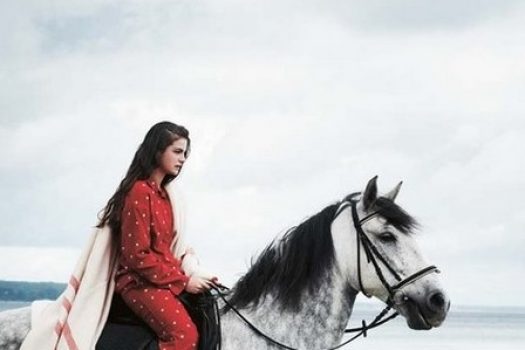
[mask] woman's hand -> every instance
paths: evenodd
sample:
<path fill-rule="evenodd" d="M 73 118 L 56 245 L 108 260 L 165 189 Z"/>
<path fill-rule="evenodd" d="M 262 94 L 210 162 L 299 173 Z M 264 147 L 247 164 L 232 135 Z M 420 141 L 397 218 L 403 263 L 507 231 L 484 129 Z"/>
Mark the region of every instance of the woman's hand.
<path fill-rule="evenodd" d="M 197 276 L 191 276 L 187 284 L 185 289 L 188 293 L 195 294 L 201 293 L 206 291 L 210 289 L 211 287 L 217 285 L 215 284 L 218 280 L 216 276 L 210 279 L 205 278 Z"/>

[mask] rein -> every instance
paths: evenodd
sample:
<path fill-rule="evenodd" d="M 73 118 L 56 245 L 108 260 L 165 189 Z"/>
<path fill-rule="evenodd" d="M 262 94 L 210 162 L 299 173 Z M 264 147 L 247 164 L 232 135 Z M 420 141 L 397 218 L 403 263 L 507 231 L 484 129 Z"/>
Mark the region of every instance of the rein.
<path fill-rule="evenodd" d="M 367 325 L 363 319 L 362 323 L 362 327 L 347 329 L 343 332 L 348 333 L 360 332 L 346 341 L 334 347 L 324 349 L 327 350 L 336 350 L 346 345 L 361 336 L 367 337 L 367 331 L 383 324 L 398 316 L 397 312 L 382 320 L 391 309 L 391 305 L 387 305 L 380 314 L 377 315 L 371 323 Z M 225 298 L 226 294 L 221 291 L 221 289 L 230 289 L 221 285 L 218 287 L 212 287 L 229 308 L 235 312 L 248 327 L 258 335 L 273 344 L 285 349 L 292 350 L 300 350 L 287 345 L 286 345 L 272 338 L 259 329 L 252 323 L 236 308 Z"/>
<path fill-rule="evenodd" d="M 368 263 L 372 263 L 374 267 L 376 274 L 387 291 L 389 295 L 385 307 L 368 325 L 364 319 L 361 327 L 345 329 L 344 333 L 358 333 L 349 339 L 334 347 L 324 349 L 327 350 L 336 350 L 346 345 L 361 336 L 367 337 L 367 331 L 377 327 L 397 317 L 399 314 L 397 311 L 385 318 L 394 305 L 393 298 L 396 292 L 402 288 L 433 272 L 440 273 L 437 267 L 432 265 L 422 269 L 411 275 L 403 279 L 399 275 L 376 248 L 362 229 L 362 224 L 378 214 L 378 212 L 373 212 L 360 220 L 357 211 L 357 201 L 351 198 L 350 201 L 344 201 L 337 210 L 332 221 L 333 222 L 343 210 L 351 206 L 353 223 L 356 231 L 358 276 L 360 290 L 366 297 L 370 298 L 371 296 L 365 289 L 362 282 L 361 273 L 361 265 L 360 246 L 362 245 L 366 255 Z M 226 294 L 221 291 L 230 289 L 220 284 L 218 287 L 212 287 L 228 307 L 235 312 L 248 327 L 258 335 L 265 339 L 269 342 L 282 348 L 290 350 L 299 350 L 278 341 L 269 336 L 259 329 L 244 316 L 226 298 Z M 389 284 L 385 278 L 377 260 L 381 262 L 394 277 L 398 282 L 393 286 Z"/>

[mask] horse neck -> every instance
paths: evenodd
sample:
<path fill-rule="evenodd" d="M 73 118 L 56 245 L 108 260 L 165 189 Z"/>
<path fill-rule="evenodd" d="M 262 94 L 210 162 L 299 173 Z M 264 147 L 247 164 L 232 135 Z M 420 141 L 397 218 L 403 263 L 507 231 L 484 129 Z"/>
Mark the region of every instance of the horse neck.
<path fill-rule="evenodd" d="M 348 323 L 350 317 L 357 292 L 348 285 L 337 268 L 335 266 L 327 277 L 321 280 L 316 291 L 304 293 L 299 308 L 292 310 L 282 310 L 272 295 L 268 295 L 254 310 L 243 310 L 256 326 L 275 339 L 298 348 L 324 348 L 338 344 L 344 334 L 344 330 Z"/>
<path fill-rule="evenodd" d="M 359 291 L 360 289 L 357 274 L 358 267 L 356 263 L 357 259 L 357 243 L 355 238 L 356 234 L 350 211 L 348 208 L 341 212 L 339 216 L 333 221 L 331 229 L 335 253 L 336 259 L 336 265 L 343 277 L 354 291 Z M 362 259 L 364 258 L 364 252 L 363 254 Z"/>
<path fill-rule="evenodd" d="M 347 261 L 347 254 L 339 249 L 339 244 L 348 244 L 348 236 L 343 236 L 341 229 L 347 230 L 346 235 L 351 235 L 353 231 L 342 225 L 341 215 L 332 223 L 331 232 L 336 256 L 334 262 L 324 276 L 319 278 L 316 282 L 315 288 L 303 291 L 297 308 L 292 309 L 282 308 L 272 292 L 261 297 L 256 307 L 241 308 L 239 311 L 257 328 L 272 338 L 280 342 L 296 348 L 312 348 L 319 349 L 332 347 L 340 343 L 351 315 L 357 293 L 357 289 L 350 284 L 348 271 L 352 264 Z M 225 349 L 249 348 L 254 349 L 269 349 L 268 344 L 262 337 L 255 337 L 240 318 L 230 311 L 223 316 L 223 327 L 222 331 Z M 345 218 L 351 225 L 351 219 Z M 355 254 L 355 245 L 351 254 Z"/>

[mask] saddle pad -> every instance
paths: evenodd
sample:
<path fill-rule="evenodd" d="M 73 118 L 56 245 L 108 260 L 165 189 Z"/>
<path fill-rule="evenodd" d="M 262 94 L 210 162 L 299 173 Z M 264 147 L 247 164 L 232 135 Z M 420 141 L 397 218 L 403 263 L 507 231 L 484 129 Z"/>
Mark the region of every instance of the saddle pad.
<path fill-rule="evenodd" d="M 96 350 L 158 350 L 158 346 L 155 334 L 150 330 L 142 326 L 134 325 L 112 323 L 108 322 L 105 326 L 101 335 L 96 345 Z"/>
<path fill-rule="evenodd" d="M 158 345 L 155 333 L 139 318 L 132 312 L 119 295 L 115 293 L 113 297 L 112 303 L 107 321 L 102 333 L 96 344 L 96 350 L 158 350 Z M 199 343 L 198 350 L 215 350 L 220 349 L 220 319 L 215 297 L 209 292 L 197 294 L 182 293 L 178 298 L 184 305 L 193 321 L 196 325 L 199 333 Z"/>

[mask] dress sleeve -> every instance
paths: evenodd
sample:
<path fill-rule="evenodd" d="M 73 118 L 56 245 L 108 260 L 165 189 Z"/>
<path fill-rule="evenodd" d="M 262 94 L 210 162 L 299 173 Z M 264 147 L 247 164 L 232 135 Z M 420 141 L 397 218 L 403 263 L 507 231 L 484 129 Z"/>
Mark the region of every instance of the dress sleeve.
<path fill-rule="evenodd" d="M 150 194 L 146 191 L 141 191 L 133 188 L 126 197 L 121 219 L 121 233 L 120 246 L 125 269 L 129 269 L 156 286 L 163 287 L 167 287 L 176 295 L 180 294 L 184 289 L 189 279 L 181 270 L 177 265 L 173 259 L 165 259 L 151 249 L 151 234 L 150 230 L 151 218 Z"/>

